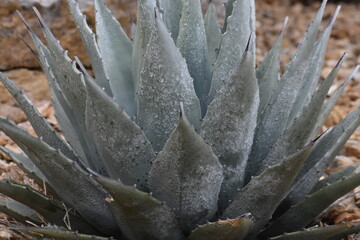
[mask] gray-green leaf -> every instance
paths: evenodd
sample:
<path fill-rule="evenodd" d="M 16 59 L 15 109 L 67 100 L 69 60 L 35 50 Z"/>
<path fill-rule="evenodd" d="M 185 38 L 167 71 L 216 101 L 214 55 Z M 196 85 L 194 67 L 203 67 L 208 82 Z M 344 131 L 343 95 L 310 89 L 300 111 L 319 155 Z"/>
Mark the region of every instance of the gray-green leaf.
<path fill-rule="evenodd" d="M 151 194 L 142 192 L 133 187 L 124 185 L 121 182 L 105 178 L 98 178 L 98 180 L 110 194 L 112 198 L 106 198 L 112 208 L 114 215 L 118 222 L 119 226 L 126 237 L 131 240 L 145 239 L 154 240 L 158 239 L 163 240 L 171 239 L 176 240 L 180 240 L 185 239 L 175 215 L 167 205 L 152 197 Z"/>
<path fill-rule="evenodd" d="M 200 129 L 201 108 L 195 92 L 192 79 L 188 71 L 186 63 L 180 52 L 176 47 L 165 26 L 158 16 L 155 20 L 151 37 L 144 60 L 144 67 L 141 73 L 141 79 L 139 93 L 139 105 L 138 120 L 139 124 L 144 130 L 147 137 L 152 144 L 155 151 L 157 152 L 161 151 L 172 130 L 178 119 L 178 112 L 176 107 L 183 101 L 185 108 L 185 112 L 197 131 Z"/>
<path fill-rule="evenodd" d="M 159 4 L 159 8 L 163 11 L 163 19 L 166 26 L 170 32 L 171 35 L 174 40 L 175 43 L 177 39 L 179 31 L 179 23 L 183 6 L 183 1 L 185 0 L 158 0 Z"/>
<path fill-rule="evenodd" d="M 179 219 L 182 228 L 187 232 L 193 230 L 197 224 L 203 224 L 214 216 L 217 210 L 218 196 L 223 178 L 223 170 L 217 158 L 214 154 L 211 149 L 195 131 L 186 118 L 182 108 L 180 119 L 177 126 L 166 143 L 163 150 L 158 155 L 153 165 L 149 174 L 149 186 L 155 197 L 163 201 L 174 210 Z"/>
<path fill-rule="evenodd" d="M 211 84 L 211 76 L 210 65 L 208 59 L 208 52 L 207 43 L 201 8 L 200 1 L 196 0 L 184 0 L 184 3 L 179 26 L 179 33 L 176 44 L 185 60 L 190 74 L 193 79 L 194 88 L 201 105 L 202 117 L 205 115 L 207 109 L 208 101 L 207 99 Z"/>
<path fill-rule="evenodd" d="M 134 84 L 132 74 L 132 51 L 133 49 L 131 41 L 121 27 L 120 23 L 113 17 L 109 9 L 104 4 L 103 0 L 95 0 L 96 31 L 98 47 L 104 62 L 104 67 L 110 82 L 110 86 L 115 100 L 120 106 L 124 107 L 126 112 L 130 117 L 134 117 L 137 111 L 137 105 L 136 107 Z"/>
<path fill-rule="evenodd" d="M 250 49 L 256 39 L 251 38 L 249 41 L 249 46 L 243 55 L 243 59 L 223 87 L 217 94 L 213 102 L 209 105 L 208 112 L 203 120 L 202 135 L 206 143 L 210 145 L 215 153 L 219 158 L 220 163 L 223 165 L 225 178 L 222 186 L 219 203 L 220 208 L 223 209 L 229 204 L 229 200 L 237 193 L 237 188 L 241 188 L 243 183 L 246 166 L 252 143 L 255 130 L 259 103 L 259 91 L 257 81 L 255 75 L 255 69 L 253 64 L 254 58 L 254 54 Z"/>
<path fill-rule="evenodd" d="M 212 71 L 214 65 L 218 55 L 220 46 L 221 38 L 221 33 L 220 26 L 219 26 L 215 8 L 214 4 L 211 1 L 204 17 L 204 24 L 207 42 L 208 55 L 208 59 L 211 71 Z"/>

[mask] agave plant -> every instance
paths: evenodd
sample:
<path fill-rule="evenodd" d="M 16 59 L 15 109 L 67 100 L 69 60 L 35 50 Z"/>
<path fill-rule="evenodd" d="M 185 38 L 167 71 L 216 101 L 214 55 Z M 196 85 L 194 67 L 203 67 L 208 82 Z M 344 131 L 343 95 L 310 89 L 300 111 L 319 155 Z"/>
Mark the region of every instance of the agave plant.
<path fill-rule="evenodd" d="M 0 78 L 26 114 L 38 137 L 32 136 L 5 118 L 0 118 L 0 128 L 25 152 L 20 154 L 1 147 L 4 152 L 44 189 L 46 194 L 11 180 L 0 180 L 0 192 L 12 199 L 2 200 L 0 209 L 18 221 L 32 226 L 12 226 L 15 230 L 57 239 L 103 239 L 110 236 L 120 239 L 319 239 L 339 239 L 344 235 L 359 231 L 360 227 L 345 224 L 311 228 L 323 211 L 339 198 L 360 184 L 360 175 L 351 167 L 319 181 L 326 168 L 360 123 L 360 108 L 351 113 L 335 127 L 318 136 L 319 131 L 334 105 L 357 69 L 348 78 L 328 99 L 327 93 L 346 55 L 341 58 L 331 73 L 324 79 L 319 79 L 328 40 L 339 9 L 318 38 L 318 31 L 326 3 L 324 0 L 297 51 L 283 74 L 279 74 L 279 53 L 286 23 L 274 45 L 257 68 L 255 62 L 255 9 L 253 0 L 230 0 L 226 6 L 225 23 L 221 30 L 218 25 L 214 7 L 211 3 L 203 19 L 199 0 L 138 0 L 138 19 L 130 40 L 101 0 L 95 0 L 96 35 L 88 26 L 85 18 L 74 0 L 67 0 L 70 10 L 91 60 L 94 76 L 90 75 L 76 57 L 76 62 L 70 59 L 36 10 L 47 44 L 42 43 L 19 13 L 28 29 L 36 49 L 32 50 L 38 59 L 48 79 L 56 116 L 64 138 L 53 129 L 19 88 L 2 73 Z"/>

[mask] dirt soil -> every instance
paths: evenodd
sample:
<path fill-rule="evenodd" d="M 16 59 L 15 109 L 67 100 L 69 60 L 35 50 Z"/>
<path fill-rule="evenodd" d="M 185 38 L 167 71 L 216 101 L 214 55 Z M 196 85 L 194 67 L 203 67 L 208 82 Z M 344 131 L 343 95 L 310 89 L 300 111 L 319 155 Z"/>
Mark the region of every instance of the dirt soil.
<path fill-rule="evenodd" d="M 285 17 L 289 15 L 289 22 L 285 33 L 281 60 L 283 68 L 295 50 L 313 16 L 320 5 L 320 1 L 308 1 L 308 5 L 296 0 L 256 0 L 257 14 L 257 63 L 262 59 L 277 37 Z M 322 74 L 323 79 L 330 72 L 344 52 L 348 51 L 349 55 L 338 75 L 337 79 L 330 91 L 334 91 L 346 78 L 353 68 L 360 63 L 360 1 L 333 1 L 328 4 L 325 14 L 323 27 L 328 22 L 334 12 L 337 5 L 341 4 L 342 8 L 334 27 L 331 37 Z M 324 215 L 318 224 L 337 224 L 345 221 L 351 224 L 360 224 L 360 187 L 332 206 Z M 358 72 L 337 104 L 323 129 L 328 128 L 341 121 L 347 113 L 360 105 L 360 73 Z M 350 165 L 360 166 L 360 129 L 358 129 L 334 161 L 327 173 L 336 171 Z M 37 188 L 33 181 L 5 156 L 0 153 L 0 179 L 9 178 L 25 183 Z M 35 135 L 25 116 L 21 113 L 12 99 L 1 99 L 2 94 L 0 90 L 1 109 L 8 113 L 8 116 Z M 36 99 L 36 104 L 41 112 L 56 129 L 57 125 L 52 106 L 48 94 L 42 92 L 43 99 Z M 0 239 L 25 239 L 3 227 L 14 221 L 2 213 L 0 218 Z M 22 69 L 22 79 L 34 75 L 38 78 L 42 78 L 40 69 Z M 0 145 L 19 151 L 10 139 L 0 132 Z M 224 13 L 221 1 L 214 1 L 218 6 L 218 14 L 221 20 Z M 24 89 L 32 97 L 37 90 L 36 86 Z M 348 236 L 347 240 L 360 239 L 360 235 Z M 13 69 L 8 69 L 5 73 L 11 76 Z M 204 9 L 208 1 L 203 1 Z"/>

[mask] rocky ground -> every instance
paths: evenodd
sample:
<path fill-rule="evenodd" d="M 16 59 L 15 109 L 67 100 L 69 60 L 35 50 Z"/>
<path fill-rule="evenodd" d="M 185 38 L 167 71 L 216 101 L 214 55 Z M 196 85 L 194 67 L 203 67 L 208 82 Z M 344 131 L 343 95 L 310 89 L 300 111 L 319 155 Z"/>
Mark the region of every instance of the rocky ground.
<path fill-rule="evenodd" d="M 17 35 L 23 36 L 26 41 L 30 43 L 30 39 L 25 28 L 15 10 L 20 10 L 38 35 L 42 37 L 40 26 L 31 7 L 35 5 L 40 11 L 48 24 L 65 49 L 69 50 L 70 56 L 78 56 L 89 68 L 90 66 L 84 50 L 79 43 L 80 39 L 70 18 L 65 1 L 59 0 L 0 0 L 0 70 L 22 87 L 39 108 L 40 112 L 56 127 L 56 121 L 53 114 L 53 109 L 49 100 L 49 95 L 46 80 L 35 58 Z M 284 0 L 280 1 L 264 0 L 256 0 L 257 14 L 257 62 L 261 61 L 265 54 L 271 47 L 281 29 L 284 18 L 289 15 L 289 22 L 284 39 L 282 54 L 282 66 L 285 66 L 295 49 L 311 19 L 320 5 L 320 1 L 308 1 L 308 5 L 298 0 Z M 343 66 L 331 91 L 337 88 L 356 65 L 360 63 L 360 1 L 331 1 L 326 8 L 323 27 L 328 22 L 336 8 L 337 4 L 341 4 L 342 8 L 331 37 L 322 75 L 323 78 L 328 74 L 345 51 L 349 52 L 349 56 Z M 336 204 L 327 212 L 320 224 L 325 223 L 332 224 L 347 221 L 360 222 L 360 194 L 352 194 Z M 345 94 L 341 98 L 324 127 L 330 127 L 343 119 L 347 112 L 360 105 L 360 73 L 358 72 L 353 80 L 349 85 Z M 345 148 L 335 160 L 328 173 L 350 165 L 360 165 L 360 130 L 358 130 L 347 144 Z M 130 20 L 135 18 L 136 0 L 106 0 L 116 17 L 120 21 L 127 33 L 130 33 Z M 7 116 L 31 131 L 30 126 L 24 115 L 1 84 L 0 89 L 0 115 Z M 23 182 L 32 184 L 31 180 L 4 156 L 0 155 L 0 178 L 10 178 Z M 83 0 L 81 6 L 87 15 L 89 24 L 94 25 L 93 8 L 90 0 Z M 1 227 L 1 222 L 12 220 L 3 215 L 0 222 L 0 239 L 17 239 L 14 234 Z M 18 150 L 9 139 L 0 132 L 0 145 Z M 222 4 L 225 0 L 213 0 L 218 6 L 218 13 L 221 23 L 224 12 Z M 208 1 L 202 1 L 205 10 Z M 355 236 L 347 239 L 355 239 Z M 359 187 L 355 192 L 360 191 Z"/>

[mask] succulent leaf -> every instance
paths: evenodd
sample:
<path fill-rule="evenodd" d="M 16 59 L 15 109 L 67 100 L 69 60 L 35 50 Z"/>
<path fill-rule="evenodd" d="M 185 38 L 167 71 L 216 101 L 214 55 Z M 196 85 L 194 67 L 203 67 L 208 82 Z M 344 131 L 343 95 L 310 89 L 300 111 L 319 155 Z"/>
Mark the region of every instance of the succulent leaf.
<path fill-rule="evenodd" d="M 19 226 L 10 227 L 10 229 L 13 230 L 30 233 L 37 234 L 41 236 L 42 238 L 40 239 L 44 239 L 44 237 L 47 237 L 52 239 L 61 240 L 111 240 L 114 238 L 110 237 L 111 238 L 97 236 L 93 235 L 81 234 L 77 232 L 72 232 L 68 230 L 63 228 L 50 226 L 42 227 L 31 227 Z"/>
<path fill-rule="evenodd" d="M 113 93 L 110 85 L 108 76 L 106 72 L 103 59 L 101 55 L 99 47 L 96 41 L 96 36 L 93 32 L 89 27 L 86 21 L 86 16 L 82 14 L 78 4 L 75 0 L 67 0 L 70 12 L 76 25 L 82 39 L 83 43 L 90 58 L 95 77 L 97 81 L 101 88 L 105 89 L 107 94 L 112 97 Z"/>
<path fill-rule="evenodd" d="M 181 109 L 180 119 L 177 126 L 166 143 L 163 150 L 158 155 L 149 173 L 149 186 L 155 197 L 163 201 L 174 210 L 178 217 L 183 230 L 187 232 L 194 229 L 197 224 L 202 224 L 213 217 L 217 210 L 217 202 L 223 177 L 223 170 L 217 158 L 214 154 L 211 149 L 195 131 L 186 118 L 183 109 Z"/>
<path fill-rule="evenodd" d="M 275 91 L 278 87 L 280 80 L 280 54 L 281 46 L 283 39 L 283 37 L 288 20 L 288 17 L 284 21 L 282 29 L 277 39 L 270 50 L 266 55 L 256 70 L 256 77 L 258 81 L 259 87 L 259 93 L 260 99 L 259 111 L 258 119 L 269 104 L 271 98 Z"/>
<path fill-rule="evenodd" d="M 234 2 L 237 0 L 228 0 L 225 4 L 225 11 L 224 24 L 222 28 L 222 33 L 223 33 L 227 30 L 228 18 L 232 15 Z"/>
<path fill-rule="evenodd" d="M 293 240 L 314 239 L 328 239 L 344 231 L 349 227 L 345 224 L 341 224 L 337 225 L 327 226 L 319 228 L 306 229 L 302 231 L 296 232 L 286 233 L 282 235 L 275 237 L 270 238 L 270 240 Z"/>
<path fill-rule="evenodd" d="M 313 142 L 296 153 L 282 161 L 281 163 L 267 169 L 261 174 L 258 176 L 253 178 L 244 188 L 239 191 L 225 211 L 221 218 L 234 218 L 247 213 L 250 213 L 253 218 L 254 226 L 251 232 L 251 235 L 256 235 L 265 225 L 271 217 L 277 207 L 285 197 L 290 189 L 295 178 L 302 164 L 310 153 L 313 148 Z M 266 202 L 266 208 L 259 208 L 259 206 L 265 202 Z"/>
<path fill-rule="evenodd" d="M 0 211 L 14 218 L 15 220 L 25 224 L 29 222 L 33 223 L 34 224 L 41 225 L 42 221 L 38 216 L 36 212 L 32 209 L 23 204 L 11 199 L 0 199 Z"/>
<path fill-rule="evenodd" d="M 352 174 L 353 174 L 356 169 L 355 167 L 350 165 L 350 166 L 347 167 L 338 171 L 332 173 L 323 179 L 318 181 L 314 187 L 312 189 L 310 193 L 313 193 L 321 189 L 326 186 L 331 184 L 335 182 L 348 177 Z"/>
<path fill-rule="evenodd" d="M 64 217 L 67 217 L 67 221 L 71 224 L 71 228 L 85 233 L 98 234 L 100 233 L 93 228 L 93 227 L 82 218 L 78 215 L 71 211 L 67 209 L 58 201 L 53 200 L 45 195 L 26 185 L 20 184 L 15 182 L 11 180 L 0 180 L 0 192 L 13 199 L 27 206 L 36 211 L 44 217 L 49 223 L 58 225 L 66 227 L 66 222 L 64 221 Z"/>
<path fill-rule="evenodd" d="M 196 0 L 184 0 L 183 8 L 179 25 L 179 33 L 176 44 L 185 60 L 190 74 L 193 79 L 194 88 L 201 105 L 202 118 L 205 115 L 208 103 L 207 97 L 210 90 L 211 82 L 211 74 L 208 53 L 208 49 L 206 36 L 202 14 L 200 1 Z"/>
<path fill-rule="evenodd" d="M 161 20 L 157 17 L 154 24 L 150 41 L 147 47 L 147 51 L 144 58 L 144 67 L 141 73 L 141 79 L 139 93 L 139 107 L 138 118 L 139 126 L 143 128 L 147 137 L 152 144 L 155 151 L 157 152 L 161 151 L 173 128 L 178 119 L 178 112 L 174 106 L 179 106 L 180 102 L 184 103 L 186 113 L 190 122 L 198 132 L 200 128 L 201 108 L 195 92 L 192 79 L 188 71 L 185 61 L 176 47 L 165 26 Z"/>
<path fill-rule="evenodd" d="M 154 198 L 150 194 L 137 190 L 135 187 L 127 186 L 118 181 L 101 177 L 97 179 L 110 194 L 112 198 L 108 198 L 107 200 L 112 208 L 121 229 L 128 239 L 132 240 L 143 239 L 172 239 L 177 240 L 184 239 L 184 236 L 181 230 L 175 215 L 167 205 Z"/>
<path fill-rule="evenodd" d="M 300 170 L 296 180 L 296 184 L 292 188 L 292 190 L 287 197 L 284 204 L 289 205 L 293 205 L 305 197 L 312 189 L 336 155 L 339 152 L 351 135 L 357 128 L 360 124 L 360 107 L 358 109 L 348 114 L 348 116 L 340 123 L 333 128 L 328 132 L 324 134 L 315 146 L 314 149 Z"/>
<path fill-rule="evenodd" d="M 30 153 L 30 157 L 33 162 L 48 179 L 51 185 L 59 196 L 68 204 L 73 207 L 97 229 L 115 234 L 117 229 L 111 215 L 109 208 L 103 200 L 106 196 L 104 191 L 97 185 L 95 181 L 74 162 L 66 157 L 60 152 L 55 150 L 44 142 L 30 135 L 17 127 L 5 119 L 0 118 L 0 129 L 6 133 L 13 141 L 19 145 L 26 154 Z M 61 178 L 61 182 L 56 180 Z"/>
<path fill-rule="evenodd" d="M 220 27 L 218 23 L 218 18 L 216 14 L 215 6 L 211 1 L 204 17 L 204 26 L 206 35 L 207 45 L 208 55 L 208 59 L 211 71 L 212 71 L 213 67 L 218 56 L 220 46 L 221 38 L 221 32 Z"/>
<path fill-rule="evenodd" d="M 251 46 L 256 39 L 250 38 L 248 48 L 243 55 L 243 58 L 221 90 L 216 95 L 214 100 L 209 106 L 207 114 L 204 119 L 201 133 L 206 143 L 211 146 L 214 152 L 219 158 L 220 163 L 223 165 L 225 178 L 223 183 L 219 201 L 220 209 L 224 209 L 237 192 L 237 188 L 242 187 L 248 156 L 250 152 L 256 125 L 259 101 L 259 91 L 257 81 L 255 75 L 255 69 L 253 65 L 254 56 L 251 50 Z"/>
<path fill-rule="evenodd" d="M 107 74 L 112 92 L 116 102 L 125 109 L 126 113 L 131 117 L 134 117 L 137 111 L 137 108 L 135 100 L 135 92 L 132 74 L 132 53 L 133 47 L 131 42 L 117 20 L 112 15 L 109 9 L 104 4 L 103 0 L 94 0 L 96 23 L 96 31 L 98 47 L 101 54 L 104 58 L 103 59 L 105 71 Z"/>
<path fill-rule="evenodd" d="M 325 210 L 335 201 L 358 186 L 359 186 L 360 182 L 360 173 L 351 176 L 345 179 L 340 180 L 330 185 L 325 187 L 318 191 L 312 194 L 291 208 L 284 214 L 273 224 L 268 227 L 261 235 L 264 237 L 275 236 L 284 232 L 289 232 L 299 230 L 309 224 Z"/>
<path fill-rule="evenodd" d="M 255 31 L 253 22 L 255 21 L 254 4 L 254 0 L 238 0 L 233 3 L 232 15 L 227 20 L 227 25 L 226 32 L 222 35 L 221 44 L 218 57 L 213 69 L 213 73 L 210 92 L 208 97 L 209 103 L 214 99 L 216 92 L 220 90 L 224 82 L 226 82 L 234 69 L 239 63 L 246 48 L 248 40 L 250 37 L 251 33 Z"/>
<path fill-rule="evenodd" d="M 154 21 L 154 10 L 156 6 L 156 0 L 139 0 L 138 3 L 136 30 L 133 42 L 132 68 L 134 86 L 135 91 L 137 94 L 139 90 L 140 80 L 140 75 L 143 68 L 144 61 L 144 57 L 147 51 L 147 47 L 149 43 L 152 31 L 152 25 Z M 172 0 L 170 1 L 176 1 Z"/>
<path fill-rule="evenodd" d="M 339 233 L 333 237 L 332 237 L 328 240 L 340 240 L 347 236 L 351 234 L 358 233 L 359 233 L 360 229 L 360 225 L 354 225 L 356 226 L 348 227 L 348 228 L 343 230 Z"/>
<path fill-rule="evenodd" d="M 181 16 L 184 0 L 158 0 L 159 4 L 158 8 L 159 7 L 163 13 L 163 19 L 166 26 L 170 32 L 171 35 L 175 43 L 177 39 L 179 31 L 179 24 Z"/>
<path fill-rule="evenodd" d="M 43 138 L 49 145 L 57 149 L 59 149 L 68 157 L 73 160 L 78 161 L 77 157 L 72 150 L 60 137 L 56 132 L 39 112 L 31 101 L 24 95 L 23 91 L 16 86 L 14 82 L 7 78 L 4 74 L 0 72 L 0 80 L 13 96 L 24 112 L 25 113 L 38 136 Z"/>
<path fill-rule="evenodd" d="M 313 133 L 312 131 L 312 136 L 315 136 L 319 131 L 325 122 L 332 110 L 341 95 L 345 90 L 345 87 L 348 85 L 352 78 L 348 77 L 346 81 L 342 84 L 339 87 L 326 101 L 321 108 L 319 116 L 316 122 L 317 122 L 316 127 L 315 126 Z M 335 78 L 338 71 L 343 61 L 343 57 L 342 57 L 331 73 L 326 77 L 329 78 Z M 360 65 L 357 65 L 351 75 L 352 75 L 358 71 L 360 69 Z"/>
<path fill-rule="evenodd" d="M 321 21 L 325 6 L 326 0 L 324 0 L 318 12 L 313 21 L 310 25 L 303 41 L 298 48 L 286 70 L 275 93 L 269 105 L 265 110 L 261 118 L 261 122 L 258 123 L 253 144 L 252 151 L 250 157 L 252 161 L 248 167 L 249 177 L 258 175 L 267 165 L 262 163 L 277 140 L 282 134 L 286 127 L 286 123 L 295 98 L 300 88 L 306 72 L 309 63 L 308 59 L 314 45 L 318 30 Z"/>
<path fill-rule="evenodd" d="M 146 138 L 143 132 L 130 118 L 122 108 L 117 105 L 95 82 L 87 72 L 85 78 L 87 90 L 86 125 L 96 145 L 100 155 L 111 177 L 115 179 L 119 179 L 127 185 L 132 185 L 137 184 L 140 190 L 147 190 L 147 174 L 150 169 L 151 162 L 156 158 L 150 142 Z"/>
<path fill-rule="evenodd" d="M 219 220 L 216 222 L 212 222 L 199 226 L 193 231 L 191 233 L 187 239 L 190 240 L 201 240 L 205 239 L 210 240 L 243 240 L 251 229 L 253 224 L 252 220 L 247 217 L 240 217 L 240 218 L 224 220 Z"/>
<path fill-rule="evenodd" d="M 291 110 L 290 115 L 287 121 L 287 126 L 290 126 L 296 118 L 302 115 L 304 109 L 310 100 L 313 93 L 316 89 L 323 65 L 324 59 L 329 38 L 330 38 L 331 31 L 334 24 L 337 16 L 340 10 L 340 6 L 338 6 L 330 22 L 324 31 L 315 44 L 313 49 L 309 58 L 309 64 L 301 87 L 298 92 L 294 103 Z"/>

